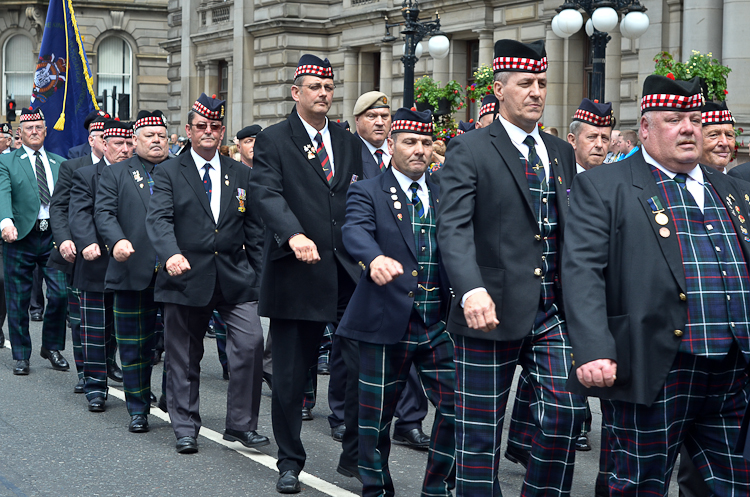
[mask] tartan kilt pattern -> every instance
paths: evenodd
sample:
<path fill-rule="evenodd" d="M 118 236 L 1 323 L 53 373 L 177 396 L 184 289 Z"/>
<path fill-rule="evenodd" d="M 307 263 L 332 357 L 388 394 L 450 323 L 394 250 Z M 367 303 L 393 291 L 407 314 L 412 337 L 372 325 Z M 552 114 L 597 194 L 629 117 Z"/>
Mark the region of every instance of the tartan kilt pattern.
<path fill-rule="evenodd" d="M 11 343 L 13 360 L 30 359 L 32 347 L 29 332 L 29 308 L 34 267 L 37 263 L 42 266 L 43 275 L 47 285 L 47 305 L 42 330 L 42 346 L 50 350 L 64 350 L 65 346 L 67 303 L 67 286 L 66 275 L 61 271 L 46 266 L 52 247 L 51 231 L 39 232 L 32 230 L 27 236 L 13 243 L 3 243 L 3 266 L 5 278 L 5 287 L 8 327 L 8 337 Z"/>
<path fill-rule="evenodd" d="M 115 330 L 123 372 L 123 388 L 125 392 L 128 415 L 149 414 L 151 386 L 152 356 L 155 343 L 155 332 L 157 311 L 159 306 L 154 300 L 153 279 L 151 285 L 143 291 L 114 291 L 114 308 Z"/>
<path fill-rule="evenodd" d="M 80 331 L 83 354 L 85 386 L 86 397 L 90 400 L 96 397 L 107 397 L 107 345 L 113 333 L 114 322 L 113 309 L 113 294 L 109 293 L 89 291 L 80 291 Z"/>
<path fill-rule="evenodd" d="M 520 364 L 527 373 L 531 392 L 529 413 L 535 424 L 528 467 L 521 496 L 569 496 L 575 460 L 575 439 L 585 418 L 585 399 L 564 390 L 570 367 L 570 347 L 563 323 L 543 334 L 530 336 L 520 341 L 500 342 L 455 335 L 456 391 L 456 496 L 499 496 L 501 492 L 497 474 L 500 460 L 502 427 L 516 365 Z"/>
<path fill-rule="evenodd" d="M 671 474 L 678 454 L 683 443 L 714 496 L 750 496 L 750 463 L 739 454 L 733 453 L 750 392 L 746 367 L 737 346 L 734 345 L 723 361 L 678 352 L 662 391 L 650 407 L 620 401 L 602 400 L 603 421 L 608 431 L 614 466 L 609 482 L 609 495 L 613 497 L 641 495 L 667 496 Z"/>
<path fill-rule="evenodd" d="M 390 428 L 396 406 L 405 386 L 412 362 L 416 365 L 419 376 L 428 398 L 436 408 L 424 481 L 421 496 L 449 497 L 455 484 L 454 435 L 454 401 L 455 370 L 453 363 L 453 341 L 445 329 L 445 322 L 440 322 L 429 328 L 425 328 L 422 319 L 413 311 L 405 337 L 398 344 L 386 345 L 360 342 L 359 411 L 359 468 L 363 483 L 363 496 L 368 497 L 396 495 L 389 469 L 388 460 L 390 449 Z"/>
<path fill-rule="evenodd" d="M 81 341 L 80 318 L 80 291 L 72 287 L 68 281 L 67 289 L 68 311 L 68 315 L 70 322 L 74 359 L 76 369 L 79 380 L 84 378 L 83 365 L 83 351 Z M 69 279 L 73 279 L 69 276 L 65 276 Z"/>

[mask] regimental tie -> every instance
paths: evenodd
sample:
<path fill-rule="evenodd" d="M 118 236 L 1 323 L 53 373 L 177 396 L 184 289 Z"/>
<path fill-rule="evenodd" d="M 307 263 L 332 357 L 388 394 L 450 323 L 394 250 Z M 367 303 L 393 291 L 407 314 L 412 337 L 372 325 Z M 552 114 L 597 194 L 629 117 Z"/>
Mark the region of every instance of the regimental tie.
<path fill-rule="evenodd" d="M 380 169 L 382 173 L 385 169 L 385 164 L 383 158 L 383 154 L 385 153 L 381 150 L 379 149 L 375 151 L 376 161 L 377 159 L 377 164 Z"/>
<path fill-rule="evenodd" d="M 532 166 L 534 170 L 537 174 L 542 184 L 546 184 L 547 180 L 544 167 L 542 162 L 540 158 L 537 153 L 535 146 L 535 141 L 532 135 L 527 135 L 523 142 L 529 148 L 528 157 L 528 161 Z"/>
<path fill-rule="evenodd" d="M 421 219 L 425 219 L 425 211 L 424 206 L 421 201 L 417 193 L 420 188 L 420 186 L 417 182 L 413 182 L 410 187 L 411 193 L 412 191 L 412 196 L 411 200 L 415 210 L 415 212 Z"/>
<path fill-rule="evenodd" d="M 40 201 L 43 206 L 49 206 L 51 197 L 47 182 L 47 178 L 45 168 L 41 158 L 41 154 L 38 150 L 34 152 L 36 157 L 35 164 L 36 176 L 38 187 Z"/>
<path fill-rule="evenodd" d="M 673 179 L 684 190 L 686 189 L 686 183 L 688 176 L 686 173 L 676 173 Z"/>
<path fill-rule="evenodd" d="M 320 161 L 325 175 L 328 182 L 331 183 L 333 178 L 333 172 L 330 166 L 329 158 L 323 141 L 322 135 L 318 132 L 315 137 L 315 140 L 317 144 L 317 148 L 316 152 Z"/>
<path fill-rule="evenodd" d="M 209 175 L 209 171 L 212 167 L 210 163 L 206 163 L 203 168 L 205 171 L 203 176 L 203 180 L 204 188 L 208 198 L 210 204 L 211 200 L 212 186 L 211 180 Z"/>

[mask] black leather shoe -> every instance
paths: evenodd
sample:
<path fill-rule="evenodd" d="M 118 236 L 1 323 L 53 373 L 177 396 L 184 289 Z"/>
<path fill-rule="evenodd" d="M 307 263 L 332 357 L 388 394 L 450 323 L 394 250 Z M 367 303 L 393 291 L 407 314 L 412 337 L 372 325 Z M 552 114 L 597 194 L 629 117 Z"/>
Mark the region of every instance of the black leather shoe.
<path fill-rule="evenodd" d="M 181 454 L 190 454 L 198 452 L 198 448 L 196 438 L 189 436 L 178 438 L 176 445 L 176 451 Z"/>
<path fill-rule="evenodd" d="M 159 399 L 157 406 L 159 409 L 166 413 L 168 412 L 166 397 L 163 393 Z"/>
<path fill-rule="evenodd" d="M 281 473 L 276 485 L 276 489 L 278 493 L 287 494 L 299 493 L 301 490 L 298 477 L 299 472 L 296 470 L 288 470 Z"/>
<path fill-rule="evenodd" d="M 49 350 L 43 347 L 40 350 L 40 356 L 44 359 L 48 359 L 53 369 L 61 371 L 69 371 L 69 364 L 65 358 L 61 354 L 58 350 Z"/>
<path fill-rule="evenodd" d="M 222 376 L 223 380 L 228 381 L 230 378 L 228 367 L 224 367 Z"/>
<path fill-rule="evenodd" d="M 245 432 L 226 428 L 223 437 L 224 440 L 238 442 L 249 448 L 255 448 L 269 445 L 270 443 L 268 437 L 260 435 L 254 430 Z"/>
<path fill-rule="evenodd" d="M 346 466 L 340 463 L 337 468 L 337 472 L 342 475 L 349 478 L 356 478 L 362 484 L 362 478 L 360 474 L 359 475 L 359 470 L 357 466 Z"/>
<path fill-rule="evenodd" d="M 113 365 L 107 367 L 107 376 L 112 380 L 119 383 L 123 383 L 123 374 L 121 368 L 115 363 L 111 364 Z"/>
<path fill-rule="evenodd" d="M 305 421 L 309 421 L 314 419 L 313 415 L 310 408 L 303 407 L 301 412 L 302 420 Z"/>
<path fill-rule="evenodd" d="M 331 435 L 334 441 L 338 442 L 342 442 L 346 431 L 346 428 L 344 424 L 342 424 L 335 427 L 331 428 Z"/>
<path fill-rule="evenodd" d="M 36 312 L 30 314 L 30 320 L 35 322 L 39 322 L 43 321 L 43 317 L 42 313 Z"/>
<path fill-rule="evenodd" d="M 263 380 L 266 384 L 271 391 L 272 389 L 272 374 L 264 372 L 262 374 Z"/>
<path fill-rule="evenodd" d="M 74 388 L 74 393 L 79 394 L 80 394 L 84 393 L 85 381 L 83 378 L 80 378 Z"/>
<path fill-rule="evenodd" d="M 399 442 L 415 449 L 429 449 L 430 437 L 423 433 L 422 428 L 415 428 L 403 433 L 394 433 L 393 438 L 394 441 Z"/>
<path fill-rule="evenodd" d="M 29 361 L 27 360 L 18 360 L 14 369 L 13 372 L 14 375 L 28 375 L 29 373 Z"/>
<path fill-rule="evenodd" d="M 103 412 L 106 410 L 105 401 L 105 397 L 97 396 L 88 401 L 88 410 L 91 412 Z"/>
<path fill-rule="evenodd" d="M 528 465 L 529 454 L 528 451 L 509 445 L 508 445 L 504 454 L 505 458 L 514 463 L 522 465 L 526 469 Z"/>
<path fill-rule="evenodd" d="M 592 451 L 587 435 L 583 434 L 576 439 L 575 446 L 576 451 Z"/>
<path fill-rule="evenodd" d="M 129 431 L 133 433 L 143 433 L 149 431 L 149 426 L 148 421 L 146 415 L 137 414 L 132 416 L 129 425 Z"/>
<path fill-rule="evenodd" d="M 317 374 L 320 375 L 330 375 L 330 368 L 328 363 L 326 362 L 322 362 L 317 364 Z"/>
<path fill-rule="evenodd" d="M 215 329 L 213 326 L 209 326 L 207 329 L 205 334 L 206 338 L 213 339 L 217 338 L 216 337 Z"/>

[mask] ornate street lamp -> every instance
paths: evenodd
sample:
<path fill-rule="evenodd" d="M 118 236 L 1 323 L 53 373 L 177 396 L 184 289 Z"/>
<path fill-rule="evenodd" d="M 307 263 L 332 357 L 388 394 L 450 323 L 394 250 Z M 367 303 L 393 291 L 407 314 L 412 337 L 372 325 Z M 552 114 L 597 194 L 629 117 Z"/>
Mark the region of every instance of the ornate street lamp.
<path fill-rule="evenodd" d="M 414 103 L 414 68 L 422 52 L 421 40 L 426 36 L 432 36 L 427 44 L 431 56 L 436 59 L 443 59 L 448 55 L 450 48 L 450 43 L 448 39 L 440 30 L 440 19 L 437 11 L 435 20 L 427 21 L 419 21 L 419 0 L 404 0 L 402 4 L 402 14 L 405 19 L 400 33 L 404 35 L 404 54 L 401 59 L 404 65 L 404 107 L 411 108 Z M 390 28 L 401 25 L 401 23 L 389 24 L 387 16 L 385 18 L 386 32 L 383 42 L 392 42 L 397 39 L 390 34 Z"/>
<path fill-rule="evenodd" d="M 616 27 L 621 13 L 625 14 L 620 25 L 620 33 L 627 38 L 636 39 L 643 35 L 649 27 L 649 17 L 645 14 L 646 8 L 637 0 L 569 0 L 557 9 L 558 14 L 552 19 L 552 28 L 554 33 L 561 38 L 567 38 L 576 33 L 583 25 L 583 17 L 578 9 L 582 10 L 590 17 L 586 24 L 586 33 L 590 37 L 593 48 L 593 70 L 592 85 L 589 91 L 589 99 L 605 102 L 604 89 L 606 46 L 611 37 L 607 33 Z"/>

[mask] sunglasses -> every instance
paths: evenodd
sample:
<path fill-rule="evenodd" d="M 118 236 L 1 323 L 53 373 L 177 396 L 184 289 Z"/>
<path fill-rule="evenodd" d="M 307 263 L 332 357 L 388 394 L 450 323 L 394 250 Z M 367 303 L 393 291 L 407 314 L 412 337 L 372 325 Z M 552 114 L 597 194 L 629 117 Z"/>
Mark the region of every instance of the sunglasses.
<path fill-rule="evenodd" d="M 198 129 L 202 131 L 204 131 L 210 126 L 211 131 L 216 131 L 221 129 L 223 124 L 214 122 L 211 123 L 201 122 L 202 123 L 194 124 L 189 125 L 191 126 Z"/>

